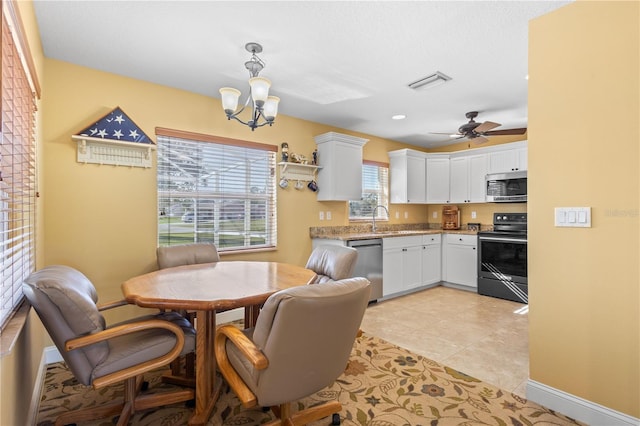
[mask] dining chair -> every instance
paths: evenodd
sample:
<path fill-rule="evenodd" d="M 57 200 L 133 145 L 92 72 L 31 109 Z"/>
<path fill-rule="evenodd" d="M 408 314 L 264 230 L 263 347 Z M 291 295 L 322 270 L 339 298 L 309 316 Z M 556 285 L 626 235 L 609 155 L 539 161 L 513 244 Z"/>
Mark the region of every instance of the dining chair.
<path fill-rule="evenodd" d="M 278 419 L 273 424 L 306 424 L 333 414 L 333 424 L 339 424 L 339 413 L 342 407 L 339 401 L 330 401 L 293 413 L 291 404 L 332 384 L 345 370 L 360 325 L 369 299 L 371 285 L 365 277 L 344 279 L 324 285 L 309 285 L 290 288 L 273 294 L 266 301 L 254 327 L 242 330 L 232 325 L 218 326 L 215 337 L 215 353 L 220 372 L 246 409 L 257 405 L 271 408 Z"/>
<path fill-rule="evenodd" d="M 352 277 L 358 255 L 357 249 L 351 247 L 332 245 L 318 245 L 312 252 L 305 267 L 314 271 L 317 275 L 316 279 L 311 284 L 330 282 L 328 281 L 336 281 Z"/>
<path fill-rule="evenodd" d="M 207 263 L 211 263 L 220 261 L 220 257 L 218 253 L 217 248 L 214 243 L 191 243 L 169 246 L 162 246 L 157 248 L 157 261 L 159 269 L 163 269 L 171 267 L 186 265 Z"/>
<path fill-rule="evenodd" d="M 186 319 L 175 313 L 170 312 L 144 316 L 108 326 L 100 311 L 127 304 L 123 301 L 99 306 L 96 289 L 87 277 L 76 269 L 62 265 L 51 265 L 31 274 L 23 283 L 23 291 L 28 301 L 34 308 L 65 362 L 79 383 L 98 389 L 120 382 L 124 382 L 124 399 L 107 404 L 63 413 L 56 420 L 55 425 L 61 425 L 119 415 L 117 425 L 125 425 L 135 411 L 194 399 L 195 395 L 193 389 L 180 389 L 176 391 L 141 394 L 144 373 L 167 365 L 178 356 L 194 351 L 195 341 L 195 331 Z"/>
<path fill-rule="evenodd" d="M 158 247 L 156 251 L 157 255 L 157 261 L 159 269 L 164 269 L 178 266 L 219 262 L 220 257 L 215 244 L 207 242 L 201 242 L 199 243 L 192 243 Z M 185 375 L 188 379 L 195 377 L 195 353 L 190 353 L 185 356 Z M 175 378 L 180 377 L 182 361 L 178 359 L 171 363 L 171 367 L 173 379 L 166 379 L 176 383 L 182 383 Z M 195 323 L 195 312 L 183 311 L 178 312 L 190 321 L 193 326 Z"/>

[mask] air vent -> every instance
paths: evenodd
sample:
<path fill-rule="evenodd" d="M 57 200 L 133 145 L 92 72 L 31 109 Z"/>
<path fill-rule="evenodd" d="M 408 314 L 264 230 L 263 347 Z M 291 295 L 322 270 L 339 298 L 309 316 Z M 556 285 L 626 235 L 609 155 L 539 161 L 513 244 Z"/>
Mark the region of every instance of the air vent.
<path fill-rule="evenodd" d="M 452 78 L 438 71 L 435 73 L 408 84 L 408 87 L 415 90 L 428 87 L 433 87 L 444 83 Z"/>

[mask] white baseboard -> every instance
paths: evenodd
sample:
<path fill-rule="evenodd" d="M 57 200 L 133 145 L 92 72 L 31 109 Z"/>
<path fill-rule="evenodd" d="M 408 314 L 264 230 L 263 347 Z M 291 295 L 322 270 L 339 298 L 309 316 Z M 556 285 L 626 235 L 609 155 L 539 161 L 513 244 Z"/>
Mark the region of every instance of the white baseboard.
<path fill-rule="evenodd" d="M 625 414 L 556 389 L 530 379 L 528 379 L 526 387 L 526 391 L 527 399 L 586 424 L 597 426 L 640 426 L 640 419 Z"/>
<path fill-rule="evenodd" d="M 46 360 L 46 356 L 45 352 L 47 348 L 46 347 L 42 354 L 35 380 L 31 398 L 27 420 L 27 425 L 35 425 L 36 423 L 40 400 L 44 383 L 46 372 L 47 365 Z"/>
<path fill-rule="evenodd" d="M 45 366 L 51 364 L 64 361 L 60 353 L 57 348 L 58 347 L 53 346 L 49 346 L 44 349 L 43 356 L 45 360 Z"/>

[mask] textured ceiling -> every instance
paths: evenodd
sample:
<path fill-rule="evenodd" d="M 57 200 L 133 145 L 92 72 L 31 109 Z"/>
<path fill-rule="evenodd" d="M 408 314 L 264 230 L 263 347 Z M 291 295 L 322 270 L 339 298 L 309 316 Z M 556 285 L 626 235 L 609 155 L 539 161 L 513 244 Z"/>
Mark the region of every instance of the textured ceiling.
<path fill-rule="evenodd" d="M 451 143 L 450 136 L 429 134 L 433 132 L 454 132 L 467 121 L 464 115 L 466 111 L 481 111 L 476 121 L 491 121 L 503 124 L 497 130 L 527 126 L 527 63 L 528 21 L 569 3 L 565 1 L 349 1 L 296 1 L 290 2 L 256 1 L 50 1 L 34 1 L 45 56 L 85 66 L 219 98 L 218 89 L 224 86 L 236 87 L 246 94 L 248 74 L 243 65 L 251 56 L 244 48 L 245 43 L 253 41 L 263 44 L 264 50 L 260 56 L 267 64 L 261 75 L 273 80 L 272 93 L 282 98 L 279 113 L 424 147 L 431 147 Z M 446 84 L 416 91 L 408 88 L 408 84 L 437 71 L 453 78 Z M 390 120 L 393 114 L 405 114 L 407 119 L 399 121 Z"/>

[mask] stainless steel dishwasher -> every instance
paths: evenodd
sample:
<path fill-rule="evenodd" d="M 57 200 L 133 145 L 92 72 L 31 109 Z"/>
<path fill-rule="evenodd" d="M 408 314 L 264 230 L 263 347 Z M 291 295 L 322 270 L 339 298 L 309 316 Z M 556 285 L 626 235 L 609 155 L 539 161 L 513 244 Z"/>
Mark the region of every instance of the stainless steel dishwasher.
<path fill-rule="evenodd" d="M 355 248 L 358 252 L 358 256 L 353 275 L 355 277 L 365 277 L 371 282 L 371 292 L 370 301 L 376 301 L 383 296 L 382 288 L 383 282 L 383 269 L 382 271 L 383 260 L 382 239 L 367 239 L 363 240 L 351 240 L 347 241 L 347 246 Z"/>

